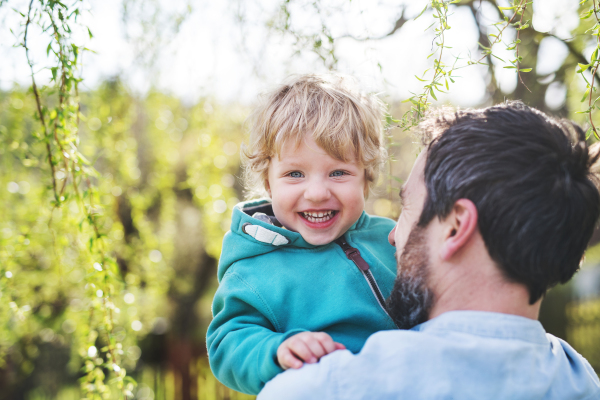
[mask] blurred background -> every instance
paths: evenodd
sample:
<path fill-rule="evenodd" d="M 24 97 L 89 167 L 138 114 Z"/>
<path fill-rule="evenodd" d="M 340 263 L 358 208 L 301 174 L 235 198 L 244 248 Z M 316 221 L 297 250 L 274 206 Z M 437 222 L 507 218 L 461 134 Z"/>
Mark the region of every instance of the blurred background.
<path fill-rule="evenodd" d="M 0 205 L 0 327 L 0 399 L 65 399 L 95 398 L 176 399 L 252 399 L 219 385 L 207 367 L 205 333 L 211 318 L 211 299 L 217 285 L 216 272 L 223 234 L 228 230 L 232 206 L 245 198 L 239 156 L 245 137 L 245 122 L 260 94 L 294 73 L 337 71 L 355 76 L 364 90 L 377 93 L 390 107 L 386 139 L 390 156 L 376 190 L 368 198 L 367 212 L 396 219 L 400 212 L 396 196 L 419 151 L 418 140 L 394 121 L 411 114 L 409 98 L 422 92 L 435 73 L 434 60 L 445 63 L 453 78 L 427 99 L 433 106 L 482 107 L 515 98 L 552 115 L 573 119 L 590 128 L 589 83 L 599 84 L 594 64 L 598 40 L 593 34 L 595 15 L 585 17 L 593 3 L 576 0 L 534 0 L 518 19 L 525 28 L 502 25 L 520 2 L 465 0 L 445 6 L 448 27 L 443 32 L 444 53 L 440 58 L 435 1 L 261 0 L 186 1 L 182 0 L 114 0 L 64 1 L 55 7 L 76 12 L 71 30 L 62 41 L 78 45 L 80 57 L 58 68 L 71 68 L 78 85 L 68 96 L 77 111 L 71 133 L 54 124 L 55 131 L 65 135 L 55 142 L 42 128 L 32 77 L 33 72 L 47 121 L 60 121 L 61 90 L 54 75 L 60 46 L 41 16 L 27 25 L 29 7 L 34 3 L 41 10 L 57 1 L 0 0 Z M 540 319 L 547 331 L 570 342 L 600 372 L 600 232 L 596 231 L 581 269 L 570 283 L 551 289 L 543 303 Z M 516 49 L 506 49 L 517 40 L 520 78 L 511 64 Z M 499 32 L 503 32 L 491 55 L 481 51 L 492 44 Z M 29 66 L 23 42 L 26 25 L 28 31 Z M 49 167 L 48 150 L 57 153 L 55 166 Z M 81 161 L 71 169 L 66 161 L 75 154 Z M 55 199 L 53 185 L 68 187 Z"/>

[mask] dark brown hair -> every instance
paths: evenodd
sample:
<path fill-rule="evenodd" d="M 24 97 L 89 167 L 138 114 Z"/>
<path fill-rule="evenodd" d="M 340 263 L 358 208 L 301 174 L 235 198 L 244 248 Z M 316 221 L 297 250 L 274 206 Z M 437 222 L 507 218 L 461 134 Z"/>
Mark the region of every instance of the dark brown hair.
<path fill-rule="evenodd" d="M 425 226 L 435 217 L 443 218 L 447 216 L 458 199 L 464 198 L 472 200 L 479 213 L 478 226 L 489 253 L 508 279 L 525 284 L 529 290 L 531 304 L 536 301 L 552 286 L 569 280 L 577 270 L 600 213 L 600 197 L 597 186 L 597 178 L 590 170 L 599 158 L 598 152 L 589 150 L 582 128 L 570 121 L 554 119 L 520 102 L 508 103 L 478 110 L 439 113 L 428 118 L 420 125 L 425 137 L 433 137 L 428 146 L 425 173 L 427 197 L 418 225 Z"/>

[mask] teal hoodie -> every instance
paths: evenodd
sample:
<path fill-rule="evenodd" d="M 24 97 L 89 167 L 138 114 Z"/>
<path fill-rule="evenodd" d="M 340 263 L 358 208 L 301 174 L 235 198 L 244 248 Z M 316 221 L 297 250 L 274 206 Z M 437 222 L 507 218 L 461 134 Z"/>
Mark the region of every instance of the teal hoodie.
<path fill-rule="evenodd" d="M 257 394 L 267 382 L 284 370 L 278 365 L 276 354 L 279 345 L 288 338 L 303 331 L 326 332 L 354 353 L 358 353 L 369 336 L 376 331 L 395 329 L 395 325 L 379 304 L 364 275 L 335 242 L 318 246 L 307 243 L 300 234 L 257 220 L 249 215 L 258 210 L 273 215 L 269 201 L 262 200 L 238 204 L 233 210 L 231 230 L 225 235 L 218 270 L 219 285 L 212 304 L 213 319 L 207 331 L 207 346 L 211 369 L 217 378 L 228 387 L 246 393 Z M 361 216 L 344 235 L 349 245 L 358 249 L 362 257 L 367 263 L 384 297 L 388 297 L 391 292 L 396 273 L 395 248 L 388 243 L 387 236 L 394 226 L 394 221 L 386 218 L 370 216 L 363 212 Z"/>

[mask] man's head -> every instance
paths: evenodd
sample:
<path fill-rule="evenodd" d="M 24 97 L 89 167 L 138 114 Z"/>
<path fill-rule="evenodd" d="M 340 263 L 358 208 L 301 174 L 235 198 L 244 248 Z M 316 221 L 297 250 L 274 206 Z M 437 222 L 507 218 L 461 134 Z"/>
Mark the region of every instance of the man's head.
<path fill-rule="evenodd" d="M 397 245 L 399 268 L 397 284 L 389 300 L 391 313 L 401 318 L 415 317 L 403 324 L 407 327 L 425 321 L 438 296 L 429 280 L 431 274 L 443 275 L 449 272 L 433 268 L 430 264 L 450 262 L 454 258 L 464 256 L 464 251 L 478 240 L 504 281 L 521 285 L 527 290 L 529 304 L 535 304 L 551 286 L 568 281 L 576 271 L 600 213 L 600 196 L 590 169 L 598 158 L 597 154 L 590 155 L 582 129 L 567 121 L 557 121 L 519 102 L 514 102 L 474 111 L 442 112 L 428 118 L 420 125 L 425 137 L 432 138 L 424 154 L 420 155 L 402 193 L 405 205 L 397 226 L 389 238 Z M 399 302 L 409 297 L 413 299 L 408 310 Z M 410 261 L 416 258 L 423 267 L 416 268 Z M 431 237 L 437 237 L 436 249 L 431 248 Z M 430 259 L 434 249 L 438 259 Z"/>
<path fill-rule="evenodd" d="M 317 146 L 337 161 L 358 163 L 364 168 L 365 182 L 365 196 L 369 188 L 377 182 L 379 170 L 385 158 L 386 154 L 383 144 L 383 125 L 385 110 L 384 104 L 375 96 L 362 93 L 356 88 L 356 84 L 352 78 L 334 74 L 318 75 L 310 74 L 295 76 L 265 95 L 249 121 L 250 136 L 248 145 L 244 150 L 247 187 L 251 195 L 263 194 L 268 184 L 268 170 L 272 160 L 276 157 L 280 157 L 285 147 L 299 147 L 307 135 L 311 135 Z"/>

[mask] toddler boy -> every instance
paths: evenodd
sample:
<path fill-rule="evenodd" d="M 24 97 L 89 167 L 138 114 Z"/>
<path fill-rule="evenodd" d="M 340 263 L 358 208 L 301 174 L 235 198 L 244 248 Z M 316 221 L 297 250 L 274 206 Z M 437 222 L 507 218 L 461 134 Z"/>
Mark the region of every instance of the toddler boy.
<path fill-rule="evenodd" d="M 271 379 L 286 368 L 298 368 L 338 349 L 347 349 L 357 354 L 372 333 L 396 328 L 386 311 L 384 299 L 390 294 L 396 273 L 394 250 L 386 238 L 395 225 L 393 220 L 367 215 L 364 211 L 365 199 L 370 187 L 375 184 L 385 153 L 382 143 L 384 106 L 376 97 L 361 94 L 352 87 L 350 79 L 335 75 L 306 75 L 296 77 L 272 91 L 257 109 L 251 120 L 249 145 L 244 151 L 246 158 L 246 179 L 252 189 L 263 188 L 271 198 L 238 204 L 233 211 L 231 229 L 225 236 L 218 270 L 219 286 L 213 302 L 213 319 L 206 334 L 210 365 L 216 377 L 227 386 L 242 392 L 256 394 Z"/>

